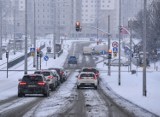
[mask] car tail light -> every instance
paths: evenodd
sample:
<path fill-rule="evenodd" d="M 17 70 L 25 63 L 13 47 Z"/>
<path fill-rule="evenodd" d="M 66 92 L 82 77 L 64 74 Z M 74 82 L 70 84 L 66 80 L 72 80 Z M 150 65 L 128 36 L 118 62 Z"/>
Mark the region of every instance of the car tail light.
<path fill-rule="evenodd" d="M 65 73 L 63 72 L 59 73 L 61 74 Z"/>
<path fill-rule="evenodd" d="M 44 82 L 38 82 L 38 85 L 43 86 L 47 83 Z"/>
<path fill-rule="evenodd" d="M 52 79 L 54 77 L 52 76 L 48 76 L 49 79 Z"/>
<path fill-rule="evenodd" d="M 27 84 L 27 83 L 22 81 L 22 82 L 19 83 L 19 85 L 23 86 Z"/>

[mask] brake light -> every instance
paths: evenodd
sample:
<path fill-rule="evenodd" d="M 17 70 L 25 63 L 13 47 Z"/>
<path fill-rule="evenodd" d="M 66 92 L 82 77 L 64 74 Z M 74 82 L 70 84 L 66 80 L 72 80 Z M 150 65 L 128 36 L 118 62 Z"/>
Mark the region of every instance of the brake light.
<path fill-rule="evenodd" d="M 43 86 L 47 83 L 44 82 L 38 82 L 38 85 Z"/>
<path fill-rule="evenodd" d="M 54 77 L 52 76 L 48 76 L 49 79 L 52 79 Z"/>
<path fill-rule="evenodd" d="M 59 73 L 61 74 L 65 73 L 63 72 Z"/>
<path fill-rule="evenodd" d="M 22 82 L 19 83 L 19 85 L 23 86 L 27 84 L 27 83 L 22 81 Z"/>

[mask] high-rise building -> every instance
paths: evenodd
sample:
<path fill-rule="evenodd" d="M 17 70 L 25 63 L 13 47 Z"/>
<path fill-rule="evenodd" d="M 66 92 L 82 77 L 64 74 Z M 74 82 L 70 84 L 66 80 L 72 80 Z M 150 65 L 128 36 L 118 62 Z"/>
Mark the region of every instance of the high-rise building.
<path fill-rule="evenodd" d="M 116 0 L 82 0 L 81 3 L 81 20 L 83 27 L 82 32 L 83 30 L 84 36 L 97 36 L 97 32 L 99 36 L 101 36 L 105 35 L 105 36 L 107 35 L 101 32 L 102 31 L 97 31 L 97 30 L 92 27 L 94 27 L 98 28 L 106 32 L 108 32 L 108 17 L 110 14 L 110 19 L 111 31 L 112 35 L 116 35 L 118 28 L 118 2 L 117 4 Z"/>

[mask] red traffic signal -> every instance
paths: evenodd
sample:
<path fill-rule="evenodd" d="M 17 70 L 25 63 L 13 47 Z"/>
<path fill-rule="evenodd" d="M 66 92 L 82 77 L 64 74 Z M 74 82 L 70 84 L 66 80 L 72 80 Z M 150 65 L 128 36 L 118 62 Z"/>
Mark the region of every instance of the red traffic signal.
<path fill-rule="evenodd" d="M 76 23 L 76 31 L 81 31 L 81 29 L 80 22 L 78 20 Z"/>

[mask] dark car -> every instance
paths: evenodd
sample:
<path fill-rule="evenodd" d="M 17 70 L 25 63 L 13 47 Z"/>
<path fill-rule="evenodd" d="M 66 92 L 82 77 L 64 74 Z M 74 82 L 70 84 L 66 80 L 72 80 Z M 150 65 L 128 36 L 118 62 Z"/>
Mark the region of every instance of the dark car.
<path fill-rule="evenodd" d="M 61 83 L 67 80 L 67 76 L 65 71 L 63 70 L 65 69 L 59 68 L 47 68 L 50 70 L 56 70 L 58 74 L 60 77 L 60 79 Z"/>
<path fill-rule="evenodd" d="M 49 89 L 49 85 L 46 80 L 44 76 L 40 74 L 27 74 L 29 75 L 24 75 L 22 79 L 20 80 L 18 81 L 20 81 L 18 85 L 18 97 L 26 96 L 24 95 L 26 94 L 42 94 L 46 97 L 48 97 L 50 93 Z"/>
<path fill-rule="evenodd" d="M 77 64 L 77 57 L 75 56 L 69 56 L 68 60 L 68 64 Z"/>

